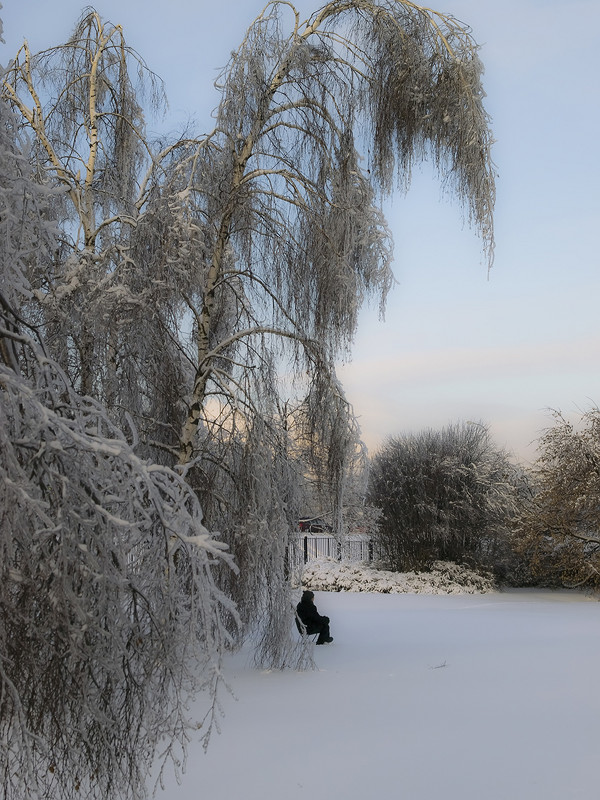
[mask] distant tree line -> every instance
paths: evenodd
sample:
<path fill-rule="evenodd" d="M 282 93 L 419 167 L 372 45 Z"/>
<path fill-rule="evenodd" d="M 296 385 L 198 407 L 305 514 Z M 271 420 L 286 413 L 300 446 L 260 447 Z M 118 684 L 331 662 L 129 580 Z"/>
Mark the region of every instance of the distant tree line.
<path fill-rule="evenodd" d="M 504 451 L 493 444 L 488 427 L 480 423 L 465 423 L 403 436 L 390 437 L 372 460 L 367 502 L 382 511 L 377 535 L 380 553 L 387 566 L 395 570 L 427 570 L 435 560 L 459 561 L 489 572 L 504 584 L 600 588 L 600 410 L 594 407 L 584 412 L 576 426 L 556 411 L 554 425 L 547 429 L 539 441 L 539 458 L 529 471 L 515 464 Z"/>

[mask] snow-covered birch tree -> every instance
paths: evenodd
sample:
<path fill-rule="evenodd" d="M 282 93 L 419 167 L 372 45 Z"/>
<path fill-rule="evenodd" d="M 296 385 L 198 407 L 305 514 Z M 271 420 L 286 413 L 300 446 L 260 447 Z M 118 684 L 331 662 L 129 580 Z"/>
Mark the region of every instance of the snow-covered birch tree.
<path fill-rule="evenodd" d="M 327 471 L 338 528 L 344 472 L 355 448 L 352 415 L 335 375 L 334 360 L 349 353 L 361 304 L 373 297 L 383 310 L 391 281 L 392 244 L 379 201 L 396 187 L 407 189 L 413 164 L 427 157 L 436 164 L 443 184 L 464 202 L 468 218 L 478 228 L 491 264 L 493 237 L 494 178 L 478 48 L 467 27 L 453 18 L 403 0 L 331 0 L 303 22 L 291 2 L 267 3 L 223 71 L 217 86 L 220 95 L 213 132 L 154 147 L 143 131 L 142 96 L 131 75 L 142 73 L 151 87 L 157 85 L 140 56 L 127 47 L 122 30 L 87 9 L 68 43 L 34 56 L 24 46 L 7 75 L 3 91 L 35 138 L 39 163 L 64 191 L 56 213 L 64 234 L 54 270 L 33 288 L 46 326 L 54 326 L 53 351 L 78 388 L 101 399 L 116 419 L 127 407 L 141 431 L 141 452 L 175 466 L 200 496 L 209 526 L 221 530 L 241 565 L 240 581 L 230 588 L 245 609 L 244 618 L 256 620 L 277 596 L 275 615 L 267 615 L 267 626 L 282 628 L 285 536 L 296 516 L 295 490 L 303 465 L 290 458 L 289 432 L 281 423 L 281 401 L 290 398 L 306 407 L 313 444 L 326 455 L 311 460 Z"/>
<path fill-rule="evenodd" d="M 439 167 L 442 178 L 464 200 L 491 254 L 494 188 L 487 117 L 482 107 L 481 70 L 477 49 L 466 28 L 453 19 L 403 1 L 334 0 L 303 23 L 290 2 L 270 2 L 249 30 L 222 76 L 216 129 L 176 165 L 180 192 L 185 193 L 205 238 L 204 275 L 189 301 L 196 323 L 197 363 L 188 414 L 181 437 L 180 463 L 191 462 L 198 423 L 206 416 L 206 393 L 215 391 L 224 399 L 239 395 L 239 386 L 234 391 L 236 358 L 255 367 L 262 352 L 272 353 L 274 336 L 289 344 L 298 367 L 331 374 L 333 359 L 351 345 L 359 309 L 365 297 L 375 294 L 383 305 L 391 280 L 391 244 L 375 194 L 392 190 L 395 175 L 402 186 L 409 184 L 412 163 L 429 155 Z M 284 19 L 292 21 L 290 34 L 283 32 Z M 227 337 L 218 333 L 226 318 Z"/>
<path fill-rule="evenodd" d="M 190 476 L 202 469 L 208 430 L 220 440 L 223 428 L 214 425 L 215 417 L 237 420 L 242 432 L 258 416 L 270 421 L 281 379 L 274 357 L 299 379 L 295 389 L 308 410 L 312 447 L 326 450 L 326 457 L 311 460 L 325 466 L 336 493 L 331 502 L 339 529 L 340 494 L 351 444 L 349 412 L 333 370 L 334 358 L 349 351 L 361 303 L 369 296 L 377 298 L 382 308 L 391 282 L 391 241 L 377 200 L 398 184 L 406 188 L 414 161 L 430 156 L 439 168 L 442 180 L 463 199 L 491 258 L 494 185 L 487 117 L 482 105 L 481 66 L 470 32 L 455 20 L 407 2 L 330 2 L 303 23 L 291 3 L 270 2 L 253 24 L 219 79 L 221 95 L 214 131 L 198 143 L 190 143 L 187 158 L 178 157 L 169 175 L 169 196 L 181 198 L 197 226 L 196 245 L 203 250 L 185 297 L 194 321 L 193 379 L 179 445 L 179 462 Z"/>
<path fill-rule="evenodd" d="M 222 543 L 209 536 L 197 498 L 180 476 L 168 468 L 142 460 L 99 402 L 76 393 L 68 378 L 43 347 L 43 328 L 33 329 L 20 314 L 29 314 L 33 293 L 28 277 L 51 268 L 57 246 L 51 210 L 56 190 L 38 183 L 31 171 L 29 146 L 5 100 L 0 100 L 0 617 L 0 791 L 6 800 L 89 797 L 140 798 L 146 796 L 147 777 L 160 747 L 163 762 L 170 758 L 178 765 L 192 736 L 209 736 L 217 709 L 221 658 L 235 608 L 215 585 L 216 565 L 234 566 Z M 190 719 L 187 700 L 205 689 L 204 718 Z"/>
<path fill-rule="evenodd" d="M 3 94 L 19 115 L 22 126 L 32 134 L 33 148 L 32 157 L 41 180 L 57 187 L 51 211 L 61 231 L 53 263 L 42 271 L 29 274 L 36 306 L 33 321 L 43 325 L 49 347 L 80 393 L 102 400 L 113 410 L 127 404 L 122 391 L 128 348 L 134 352 L 138 343 L 148 332 L 137 309 L 151 315 L 163 301 L 164 287 L 154 275 L 143 274 L 145 263 L 133 263 L 129 254 L 131 231 L 136 229 L 146 201 L 148 176 L 160 154 L 151 154 L 146 137 L 142 104 L 147 97 L 149 108 L 160 110 L 164 101 L 161 82 L 149 71 L 141 57 L 127 45 L 120 27 L 102 21 L 96 12 L 87 8 L 68 42 L 33 55 L 25 42 L 4 75 Z"/>

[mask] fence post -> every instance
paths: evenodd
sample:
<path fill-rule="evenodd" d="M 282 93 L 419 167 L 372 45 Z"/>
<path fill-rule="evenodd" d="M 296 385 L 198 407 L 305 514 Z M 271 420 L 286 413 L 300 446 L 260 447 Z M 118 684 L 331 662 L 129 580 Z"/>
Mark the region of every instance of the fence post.
<path fill-rule="evenodd" d="M 308 538 L 306 535 L 303 540 L 303 550 L 304 564 L 308 564 Z"/>

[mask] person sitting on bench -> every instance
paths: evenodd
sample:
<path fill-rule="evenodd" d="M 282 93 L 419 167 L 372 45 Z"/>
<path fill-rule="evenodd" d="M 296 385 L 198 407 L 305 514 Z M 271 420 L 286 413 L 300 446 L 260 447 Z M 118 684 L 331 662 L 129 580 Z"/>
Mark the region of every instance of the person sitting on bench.
<path fill-rule="evenodd" d="M 327 643 L 331 643 L 333 639 L 330 634 L 330 630 L 329 625 L 330 621 L 329 617 L 320 615 L 314 603 L 314 593 L 308 590 L 303 592 L 302 597 L 296 608 L 297 617 L 296 622 L 298 629 L 301 634 L 305 633 L 308 635 L 319 633 L 316 645 L 321 645 Z M 305 632 L 302 628 L 300 622 L 305 626 Z"/>

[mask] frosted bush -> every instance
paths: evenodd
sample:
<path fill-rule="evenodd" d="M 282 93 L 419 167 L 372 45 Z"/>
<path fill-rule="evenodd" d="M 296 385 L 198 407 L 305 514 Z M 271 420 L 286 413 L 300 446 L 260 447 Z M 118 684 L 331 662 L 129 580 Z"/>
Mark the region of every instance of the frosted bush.
<path fill-rule="evenodd" d="M 474 594 L 494 591 L 495 585 L 490 578 L 480 575 L 464 566 L 449 562 L 436 561 L 429 572 L 411 572 L 401 573 L 376 569 L 368 565 L 337 561 L 330 559 L 318 559 L 307 564 L 302 574 L 301 585 L 314 591 L 339 591 L 362 592 L 430 594 Z"/>

